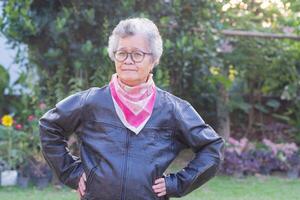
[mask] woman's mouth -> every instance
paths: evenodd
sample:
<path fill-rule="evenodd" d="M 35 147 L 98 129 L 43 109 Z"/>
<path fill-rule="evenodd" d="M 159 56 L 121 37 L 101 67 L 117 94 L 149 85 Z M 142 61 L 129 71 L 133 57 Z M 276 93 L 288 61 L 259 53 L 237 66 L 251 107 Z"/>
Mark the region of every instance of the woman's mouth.
<path fill-rule="evenodd" d="M 122 71 L 137 71 L 137 69 L 133 68 L 121 68 Z"/>

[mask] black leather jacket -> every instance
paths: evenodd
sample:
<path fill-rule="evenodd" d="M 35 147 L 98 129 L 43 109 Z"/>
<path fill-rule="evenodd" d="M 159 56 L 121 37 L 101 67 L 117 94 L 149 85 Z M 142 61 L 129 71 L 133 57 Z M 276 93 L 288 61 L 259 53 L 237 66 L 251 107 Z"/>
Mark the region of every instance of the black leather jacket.
<path fill-rule="evenodd" d="M 149 200 L 164 199 L 170 197 L 180 197 L 194 190 L 214 176 L 220 163 L 224 141 L 210 126 L 206 124 L 189 103 L 174 96 L 167 92 L 157 88 L 157 94 L 153 112 L 148 122 L 138 135 L 126 128 L 121 122 L 116 114 L 108 85 L 101 88 L 93 88 L 70 96 L 60 102 L 52 109 L 43 115 L 39 122 L 40 128 L 40 134 L 43 156 L 62 182 L 73 189 L 77 189 L 80 176 L 85 172 L 87 176 L 86 188 L 86 194 L 83 199 L 94 200 Z M 178 172 L 163 176 L 164 171 L 183 148 L 190 148 L 195 152 L 195 156 L 187 166 Z M 76 132 L 80 141 L 80 158 L 71 155 L 67 148 L 67 137 Z M 167 195 L 162 198 L 157 197 L 152 188 L 155 179 L 165 176 Z"/>

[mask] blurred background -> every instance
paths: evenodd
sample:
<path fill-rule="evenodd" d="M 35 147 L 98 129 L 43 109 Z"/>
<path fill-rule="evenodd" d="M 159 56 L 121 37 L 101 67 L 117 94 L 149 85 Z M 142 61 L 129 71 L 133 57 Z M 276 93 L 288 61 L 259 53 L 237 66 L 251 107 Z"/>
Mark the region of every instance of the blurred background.
<path fill-rule="evenodd" d="M 225 157 L 217 178 L 184 199 L 298 199 L 300 194 L 295 188 L 300 187 L 299 175 L 300 169 L 300 0 L 168 0 L 105 0 L 101 1 L 59 0 L 2 0 L 0 4 L 0 139 L 0 199 L 22 199 L 25 193 L 29 199 L 76 199 L 76 194 L 63 186 L 50 171 L 40 152 L 38 121 L 41 115 L 66 96 L 93 86 L 100 87 L 108 83 L 114 71 L 114 65 L 108 56 L 107 50 L 108 38 L 114 28 L 120 20 L 130 17 L 146 17 L 154 21 L 160 30 L 164 44 L 164 52 L 159 65 L 154 69 L 154 78 L 157 86 L 189 101 L 213 128 L 226 139 Z M 191 151 L 184 151 L 168 170 L 174 171 L 183 167 L 192 156 Z M 75 135 L 69 139 L 69 146 L 73 153 L 78 155 L 77 140 Z M 249 193 L 249 187 L 253 187 Z"/>

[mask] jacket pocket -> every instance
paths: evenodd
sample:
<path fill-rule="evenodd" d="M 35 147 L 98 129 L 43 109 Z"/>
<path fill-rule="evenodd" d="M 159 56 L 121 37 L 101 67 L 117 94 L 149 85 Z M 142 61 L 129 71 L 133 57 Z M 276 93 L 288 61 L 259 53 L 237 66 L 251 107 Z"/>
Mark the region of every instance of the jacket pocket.
<path fill-rule="evenodd" d="M 97 165 L 92 168 L 87 176 L 86 185 L 86 191 L 88 194 L 90 187 L 90 186 L 95 176 L 95 171 L 97 167 Z"/>
<path fill-rule="evenodd" d="M 145 130 L 145 131 L 147 135 L 150 139 L 150 142 L 152 139 L 154 147 L 161 149 L 168 150 L 169 150 L 173 148 L 173 131 L 172 129 L 164 128 L 149 128 Z M 148 144 L 147 149 L 149 146 Z"/>
<path fill-rule="evenodd" d="M 92 121 L 87 121 L 85 124 L 84 136 L 83 137 L 86 146 L 88 146 L 94 150 L 95 152 L 99 151 L 106 152 L 106 151 L 113 152 L 121 152 L 122 150 L 122 145 L 124 142 L 125 134 L 121 134 L 123 133 L 123 129 L 112 124 L 104 123 L 106 122 Z"/>

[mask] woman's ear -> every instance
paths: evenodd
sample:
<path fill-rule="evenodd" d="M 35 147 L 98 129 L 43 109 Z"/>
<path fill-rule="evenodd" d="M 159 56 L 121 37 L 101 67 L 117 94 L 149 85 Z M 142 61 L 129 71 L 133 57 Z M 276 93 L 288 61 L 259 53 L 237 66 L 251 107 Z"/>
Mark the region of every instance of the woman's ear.
<path fill-rule="evenodd" d="M 149 73 L 153 73 L 154 67 L 152 67 Z"/>
<path fill-rule="evenodd" d="M 159 60 L 157 59 L 158 60 L 154 60 L 154 64 L 153 67 L 157 66 L 159 64 Z"/>
<path fill-rule="evenodd" d="M 155 61 L 154 61 L 152 66 L 150 70 L 150 71 L 152 74 L 154 69 L 158 64 L 158 60 L 157 60 Z"/>

